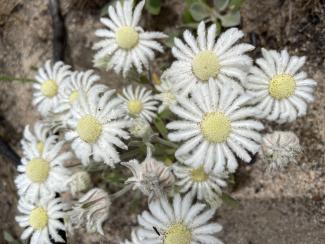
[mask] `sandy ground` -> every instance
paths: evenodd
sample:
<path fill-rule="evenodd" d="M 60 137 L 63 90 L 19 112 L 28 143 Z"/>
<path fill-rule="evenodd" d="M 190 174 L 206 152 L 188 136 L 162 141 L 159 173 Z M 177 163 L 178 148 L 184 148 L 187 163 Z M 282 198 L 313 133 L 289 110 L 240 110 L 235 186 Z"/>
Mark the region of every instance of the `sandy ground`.
<path fill-rule="evenodd" d="M 291 168 L 289 173 L 272 176 L 265 174 L 258 159 L 253 165 L 242 165 L 237 175 L 236 186 L 232 194 L 240 203 L 240 208 L 221 207 L 216 218 L 225 227 L 220 237 L 225 243 L 236 244 L 325 244 L 325 200 L 324 196 L 325 170 L 324 148 L 325 136 L 325 70 L 324 60 L 325 56 L 325 8 L 322 0 L 295 1 L 275 0 L 258 1 L 247 0 L 242 10 L 242 27 L 246 34 L 246 40 L 255 44 L 257 48 L 253 55 L 258 57 L 261 47 L 278 49 L 287 48 L 292 54 L 308 56 L 308 62 L 305 69 L 318 83 L 315 103 L 311 105 L 307 116 L 291 124 L 278 126 L 267 123 L 267 130 L 275 129 L 292 130 L 298 135 L 304 148 L 304 153 L 298 165 Z M 51 57 L 51 20 L 44 0 L 0 0 L 0 75 L 33 78 L 37 67 Z M 76 69 L 87 69 L 92 67 L 92 52 L 91 47 L 95 40 L 94 30 L 100 26 L 98 19 L 100 8 L 105 1 L 96 0 L 85 9 L 80 4 L 68 4 L 77 0 L 68 0 L 64 6 L 64 10 L 68 34 L 66 61 Z M 18 82 L 0 82 L 0 136 L 20 153 L 19 142 L 24 125 L 34 122 L 39 116 L 32 106 L 31 84 Z M 70 243 L 118 243 L 128 237 L 131 227 L 136 225 L 136 211 L 132 208 L 131 197 L 116 202 L 112 208 L 112 213 L 120 212 L 119 216 L 113 213 L 105 225 L 106 237 L 78 234 Z M 14 237 L 19 236 L 20 230 L 14 221 L 17 198 L 13 181 L 16 172 L 11 163 L 0 156 L 0 243 L 4 243 L 3 236 L 4 230 Z M 152 18 L 146 17 L 149 27 L 159 26 L 160 30 L 165 30 L 169 24 L 178 21 L 178 14 L 182 7 L 181 0 L 172 0 L 165 4 L 164 11 L 169 13 L 167 18 L 156 17 Z M 103 82 L 117 88 L 121 83 L 121 79 L 114 74 L 101 72 Z"/>

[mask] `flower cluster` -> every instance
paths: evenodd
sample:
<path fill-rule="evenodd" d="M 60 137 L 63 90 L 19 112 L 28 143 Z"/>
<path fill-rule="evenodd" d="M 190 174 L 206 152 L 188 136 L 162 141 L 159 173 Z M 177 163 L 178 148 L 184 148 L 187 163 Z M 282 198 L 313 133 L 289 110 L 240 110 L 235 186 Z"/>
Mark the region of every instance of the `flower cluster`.
<path fill-rule="evenodd" d="M 35 243 L 65 242 L 65 235 L 73 234 L 75 229 L 84 228 L 87 232 L 105 234 L 103 226 L 115 199 L 130 191 L 138 191 L 148 199 L 148 209 L 138 215 L 138 226 L 132 230 L 131 240 L 124 243 L 157 243 L 166 244 L 223 243 L 215 235 L 222 230 L 222 226 L 214 221 L 215 212 L 221 204 L 230 182 L 240 163 L 250 163 L 258 151 L 270 169 L 283 168 L 293 161 L 301 150 L 298 137 L 289 131 L 263 135 L 264 127 L 260 119 L 281 123 L 290 122 L 307 113 L 307 104 L 313 101 L 313 93 L 316 83 L 300 70 L 305 62 L 305 57 L 290 56 L 286 50 L 280 52 L 262 49 L 262 57 L 253 62 L 247 53 L 255 48 L 251 44 L 238 42 L 245 34 L 236 28 L 228 29 L 218 37 L 216 24 L 208 26 L 202 21 L 198 26 L 196 35 L 185 29 L 182 38 L 175 38 L 172 53 L 175 59 L 156 82 L 147 81 L 147 86 L 130 84 L 116 91 L 109 88 L 93 70 L 77 71 L 60 61 L 53 63 L 49 60 L 39 69 L 35 78 L 33 103 L 43 118 L 32 126 L 26 125 L 21 143 L 23 154 L 15 182 L 20 197 L 18 208 L 22 215 L 15 218 L 24 230 L 21 237 Z M 93 45 L 97 51 L 94 57 L 94 64 L 130 78 L 133 70 L 140 74 L 145 70 L 151 75 L 155 51 L 163 52 L 162 45 L 155 40 L 167 37 L 164 33 L 144 31 L 139 25 L 141 13 L 146 1 L 142 1 L 135 6 L 132 0 L 124 0 L 108 7 L 108 16 L 100 19 L 106 28 L 97 30 L 95 34 L 103 39 Z M 126 186 L 111 195 L 103 188 L 98 174 L 96 182 L 91 182 L 96 170 L 101 172 L 100 176 L 115 172 L 114 167 L 133 175 L 123 181 Z M 71 198 L 63 200 L 59 195 L 66 192 Z"/>

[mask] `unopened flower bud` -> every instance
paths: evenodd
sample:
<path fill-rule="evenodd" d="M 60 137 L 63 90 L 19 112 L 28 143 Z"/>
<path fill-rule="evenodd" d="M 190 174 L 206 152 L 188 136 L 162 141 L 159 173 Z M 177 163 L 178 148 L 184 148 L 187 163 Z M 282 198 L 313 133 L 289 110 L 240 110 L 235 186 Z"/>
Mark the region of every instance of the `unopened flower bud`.
<path fill-rule="evenodd" d="M 132 120 L 129 130 L 131 134 L 135 137 L 140 138 L 149 138 L 152 132 L 152 130 L 149 123 L 145 120 L 141 118 L 137 118 L 137 119 Z"/>
<path fill-rule="evenodd" d="M 126 163 L 121 163 L 130 169 L 133 174 L 133 177 L 130 177 L 126 182 L 134 185 L 134 189 L 139 189 L 144 195 L 148 196 L 150 202 L 154 198 L 159 198 L 164 192 L 168 191 L 175 181 L 175 178 L 171 171 L 169 167 L 167 167 L 162 163 L 151 157 L 148 157 L 145 161 L 140 164 L 137 160 L 132 160 Z"/>
<path fill-rule="evenodd" d="M 111 200 L 108 194 L 103 190 L 99 188 L 95 188 L 89 191 L 74 204 L 72 210 L 69 214 L 70 225 L 74 228 L 78 228 L 82 227 L 86 228 L 87 232 L 92 233 L 97 232 L 104 235 L 102 225 L 104 221 L 108 218 L 110 205 L 111 205 Z"/>
<path fill-rule="evenodd" d="M 74 173 L 69 179 L 67 183 L 67 184 L 73 197 L 75 197 L 79 194 L 78 193 L 84 192 L 90 189 L 92 185 L 92 183 L 89 174 L 85 171 L 81 171 Z"/>
<path fill-rule="evenodd" d="M 276 131 L 272 133 L 267 134 L 263 137 L 263 141 L 261 147 L 260 153 L 262 161 L 268 164 L 266 168 L 270 171 L 275 170 L 275 169 L 280 170 L 288 166 L 289 162 L 296 162 L 300 154 L 302 149 L 299 142 L 299 138 L 292 132 L 288 131 Z"/>

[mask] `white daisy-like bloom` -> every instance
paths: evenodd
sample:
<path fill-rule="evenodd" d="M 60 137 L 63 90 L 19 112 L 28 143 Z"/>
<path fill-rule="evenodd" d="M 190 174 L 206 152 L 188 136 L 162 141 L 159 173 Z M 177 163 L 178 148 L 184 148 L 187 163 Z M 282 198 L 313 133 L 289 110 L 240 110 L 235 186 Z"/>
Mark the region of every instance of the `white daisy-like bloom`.
<path fill-rule="evenodd" d="M 62 115 L 61 117 L 61 126 L 66 127 L 66 121 L 72 116 L 71 109 L 78 99 L 80 93 L 87 94 L 91 88 L 94 89 L 94 83 L 100 80 L 99 76 L 95 74 L 93 70 L 87 70 L 86 72 L 82 72 L 76 71 L 71 74 L 70 77 L 64 85 L 64 89 L 60 90 L 60 95 L 61 95 L 58 107 L 54 109 L 54 113 Z M 104 91 L 106 88 L 106 86 L 97 84 L 96 87 L 99 91 Z"/>
<path fill-rule="evenodd" d="M 52 112 L 54 108 L 58 106 L 60 98 L 60 90 L 63 89 L 63 84 L 66 83 L 71 73 L 69 65 L 65 65 L 61 60 L 57 62 L 52 65 L 50 60 L 45 62 L 44 67 L 39 68 L 38 73 L 35 77 L 37 82 L 33 84 L 34 91 L 33 96 L 33 105 L 37 107 L 38 111 L 44 116 L 47 116 L 49 112 Z"/>
<path fill-rule="evenodd" d="M 129 139 L 128 131 L 124 130 L 128 127 L 129 123 L 125 118 L 124 120 L 125 114 L 122 108 L 121 109 L 123 101 L 119 98 L 115 96 L 115 90 L 107 90 L 103 93 L 99 93 L 96 88 L 90 90 L 88 94 L 80 93 L 78 101 L 72 109 L 72 118 L 68 121 L 68 125 L 71 129 L 65 133 L 65 140 L 72 141 L 71 146 L 77 156 L 84 165 L 89 165 L 91 158 L 96 162 L 104 161 L 104 163 L 114 167 L 114 164 L 119 162 L 120 160 L 116 147 L 123 149 L 127 149 L 127 147 L 121 139 Z"/>
<path fill-rule="evenodd" d="M 47 139 L 52 133 L 49 127 L 44 124 L 40 121 L 37 121 L 34 125 L 32 130 L 31 131 L 30 125 L 26 125 L 23 133 L 23 137 L 21 141 L 22 149 L 23 147 L 23 152 L 24 156 L 28 155 L 29 151 L 33 148 L 33 150 L 38 152 L 41 155 L 44 149 L 44 144 Z M 54 145 L 56 141 L 53 141 Z"/>
<path fill-rule="evenodd" d="M 248 107 L 246 103 L 250 100 L 250 97 L 242 94 L 226 85 L 219 89 L 215 82 L 209 80 L 209 84 L 203 85 L 199 85 L 191 94 L 191 98 L 178 97 L 178 105 L 171 107 L 171 111 L 182 119 L 167 124 L 167 128 L 174 131 L 168 134 L 170 141 L 185 141 L 177 150 L 175 154 L 177 158 L 191 154 L 183 162 L 195 168 L 204 165 L 205 170 L 209 172 L 212 168 L 214 172 L 219 172 L 227 166 L 228 172 L 234 172 L 238 165 L 236 156 L 246 162 L 250 162 L 252 156 L 248 153 L 254 154 L 259 150 L 259 146 L 261 139 L 261 135 L 257 131 L 263 129 L 263 125 L 252 118 L 256 115 L 256 109 L 252 107 Z"/>
<path fill-rule="evenodd" d="M 145 211 L 140 215 L 138 216 L 138 220 L 140 227 L 138 231 L 138 235 L 141 239 L 142 244 L 204 244 L 219 244 L 223 243 L 214 235 L 222 230 L 222 226 L 217 223 L 208 223 L 213 217 L 216 209 L 207 209 L 205 204 L 199 203 L 193 203 L 193 197 L 190 193 L 182 198 L 178 193 L 174 197 L 171 205 L 165 197 L 158 200 L 154 201 L 149 204 L 149 208 L 150 212 Z"/>
<path fill-rule="evenodd" d="M 228 175 L 225 171 L 215 172 L 212 171 L 208 172 L 201 166 L 194 168 L 177 164 L 173 166 L 173 171 L 177 178 L 176 185 L 180 186 L 180 192 L 183 193 L 191 192 L 194 195 L 200 200 L 204 200 L 210 204 L 211 206 L 215 206 L 219 204 L 219 200 L 222 194 L 222 188 L 227 187 L 227 181 Z"/>
<path fill-rule="evenodd" d="M 131 67 L 135 66 L 138 73 L 142 72 L 144 67 L 148 69 L 150 62 L 155 58 L 154 50 L 161 52 L 163 52 L 162 46 L 156 41 L 154 39 L 166 38 L 167 36 L 160 32 L 146 32 L 138 25 L 145 2 L 146 1 L 142 1 L 133 8 L 133 0 L 126 0 L 123 4 L 118 0 L 115 7 L 109 5 L 108 12 L 109 18 L 101 18 L 100 21 L 108 28 L 104 29 L 100 29 L 96 31 L 96 36 L 105 38 L 94 45 L 94 49 L 100 49 L 96 54 L 93 61 L 98 64 L 98 60 L 102 60 L 103 58 L 110 57 L 110 59 L 107 65 L 107 70 L 112 69 L 117 73 L 123 72 L 123 76 L 126 76 Z"/>
<path fill-rule="evenodd" d="M 175 45 L 172 49 L 172 53 L 177 60 L 173 63 L 172 68 L 174 78 L 177 82 L 174 87 L 178 90 L 182 90 L 187 93 L 196 87 L 194 86 L 199 83 L 205 83 L 210 80 L 222 84 L 229 84 L 234 88 L 243 91 L 241 84 L 246 80 L 246 74 L 252 63 L 251 58 L 244 53 L 255 49 L 252 45 L 243 43 L 239 44 L 235 44 L 238 40 L 244 36 L 243 32 L 236 28 L 232 28 L 223 33 L 216 42 L 216 24 L 212 24 L 207 30 L 203 21 L 199 25 L 197 31 L 197 36 L 196 40 L 189 30 L 185 30 L 183 34 L 184 42 L 176 37 L 174 41 Z"/>
<path fill-rule="evenodd" d="M 131 233 L 131 241 L 127 240 L 125 240 L 124 244 L 142 244 L 140 237 L 138 235 L 136 230 L 133 230 Z"/>
<path fill-rule="evenodd" d="M 161 82 L 160 84 L 155 86 L 155 87 L 159 92 L 159 94 L 156 94 L 155 97 L 157 100 L 161 101 L 162 104 L 159 106 L 158 111 L 159 113 L 163 112 L 163 111 L 176 103 L 176 96 L 182 95 L 175 89 L 174 85 L 176 82 L 173 78 L 171 67 L 165 71 L 163 73 L 161 76 Z"/>
<path fill-rule="evenodd" d="M 123 101 L 123 108 L 128 118 L 132 119 L 141 117 L 150 123 L 156 116 L 156 113 L 158 101 L 154 97 L 151 90 L 149 90 L 144 87 L 137 86 L 134 90 L 132 85 L 125 87 L 122 92 L 124 94 L 119 96 Z"/>
<path fill-rule="evenodd" d="M 257 66 L 252 67 L 245 86 L 250 94 L 255 98 L 251 101 L 257 104 L 257 108 L 260 110 L 259 117 L 264 118 L 271 121 L 275 121 L 279 123 L 290 122 L 297 118 L 305 115 L 307 111 L 307 104 L 312 102 L 314 99 L 313 95 L 314 89 L 317 83 L 315 80 L 308 78 L 306 73 L 300 70 L 305 62 L 305 57 L 290 56 L 286 50 L 279 51 L 262 49 L 263 58 L 256 59 Z"/>
<path fill-rule="evenodd" d="M 67 190 L 67 186 L 63 183 L 70 177 L 71 173 L 68 169 L 64 167 L 65 163 L 73 156 L 70 152 L 60 152 L 64 144 L 64 141 L 57 141 L 57 136 L 49 136 L 44 142 L 43 150 L 40 154 L 35 144 L 25 151 L 25 156 L 21 160 L 21 165 L 17 166 L 18 175 L 15 180 L 19 195 L 25 197 L 34 202 L 40 198 L 45 198 L 55 194 L 55 192 L 62 192 Z"/>
<path fill-rule="evenodd" d="M 50 199 L 52 198 L 46 198 L 42 199 L 36 203 L 32 203 L 24 198 L 20 198 L 18 205 L 18 210 L 23 215 L 17 216 L 15 218 L 18 223 L 24 230 L 20 238 L 23 240 L 30 238 L 30 244 L 52 244 L 54 239 L 55 242 L 65 242 L 63 238 L 57 233 L 60 230 L 66 231 L 62 221 L 64 217 L 64 210 L 66 209 L 66 205 L 62 203 L 60 198 Z"/>
<path fill-rule="evenodd" d="M 276 170 L 281 170 L 287 167 L 291 163 L 296 163 L 298 159 L 302 152 L 302 148 L 300 144 L 299 139 L 296 134 L 290 131 L 275 131 L 272 133 L 270 133 L 263 136 L 263 140 L 261 145 L 260 156 L 263 162 L 265 162 L 267 170 L 270 172 Z"/>

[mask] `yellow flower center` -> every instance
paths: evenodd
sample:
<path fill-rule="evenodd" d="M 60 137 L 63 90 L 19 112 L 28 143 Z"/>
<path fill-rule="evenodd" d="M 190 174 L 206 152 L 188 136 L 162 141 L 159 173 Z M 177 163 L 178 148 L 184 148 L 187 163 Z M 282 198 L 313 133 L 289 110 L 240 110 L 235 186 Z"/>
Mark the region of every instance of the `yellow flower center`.
<path fill-rule="evenodd" d="M 44 149 L 44 143 L 40 141 L 36 144 L 37 151 L 40 153 L 42 153 Z"/>
<path fill-rule="evenodd" d="M 122 26 L 124 27 L 120 27 L 116 32 L 116 39 L 118 46 L 124 49 L 131 49 L 137 45 L 139 40 L 139 35 L 137 31 L 132 27 L 126 26 Z"/>
<path fill-rule="evenodd" d="M 219 112 L 213 112 L 211 113 L 207 113 L 203 119 L 200 124 L 201 128 L 201 131 L 206 140 L 213 143 L 219 143 L 225 141 L 228 137 L 231 131 L 231 123 L 228 117 L 223 114 L 225 113 Z"/>
<path fill-rule="evenodd" d="M 69 97 L 69 101 L 71 105 L 72 104 L 77 100 L 79 95 L 78 91 L 74 90 L 75 91 L 72 91 Z"/>
<path fill-rule="evenodd" d="M 77 132 L 82 140 L 88 143 L 92 143 L 96 142 L 102 131 L 102 124 L 94 117 L 90 115 L 86 115 L 79 120 L 77 126 Z"/>
<path fill-rule="evenodd" d="M 293 95 L 296 87 L 296 83 L 294 79 L 291 75 L 285 74 L 278 74 L 280 75 L 275 75 L 272 79 L 269 84 L 269 88 L 268 89 L 271 96 L 276 99 L 282 99 L 287 98 Z"/>
<path fill-rule="evenodd" d="M 167 230 L 165 234 L 164 235 L 164 244 L 190 244 L 191 242 L 191 236 L 192 236 L 190 231 L 185 225 L 181 224 L 178 223 L 178 224 L 171 225 Z"/>
<path fill-rule="evenodd" d="M 203 182 L 207 180 L 208 179 L 208 175 L 204 170 L 203 166 L 201 166 L 195 169 L 191 170 L 191 177 L 193 181 L 198 182 Z"/>
<path fill-rule="evenodd" d="M 41 183 L 45 181 L 48 177 L 50 169 L 50 167 L 49 163 L 45 160 L 41 158 L 35 158 L 28 162 L 28 163 L 26 167 L 26 174 L 27 176 L 32 182 L 37 183 Z"/>
<path fill-rule="evenodd" d="M 50 98 L 56 95 L 58 91 L 58 86 L 55 81 L 51 80 L 47 80 L 49 81 L 44 82 L 41 87 L 41 92 L 42 92 L 44 96 L 46 96 Z"/>
<path fill-rule="evenodd" d="M 128 111 L 131 115 L 135 115 L 135 116 L 140 114 L 143 108 L 143 105 L 141 101 L 136 99 L 132 100 L 130 100 L 127 105 L 128 109 Z"/>
<path fill-rule="evenodd" d="M 202 51 L 199 53 L 193 58 L 192 65 L 193 72 L 197 78 L 198 77 L 201 80 L 206 81 L 213 77 L 217 76 L 219 72 L 220 67 L 218 58 L 216 54 L 214 52 L 210 51 Z"/>
<path fill-rule="evenodd" d="M 39 207 L 34 209 L 33 209 L 30 214 L 29 219 L 29 223 L 34 230 L 41 230 L 47 225 L 48 221 L 48 217 L 47 213 L 45 209 L 41 207 Z"/>

